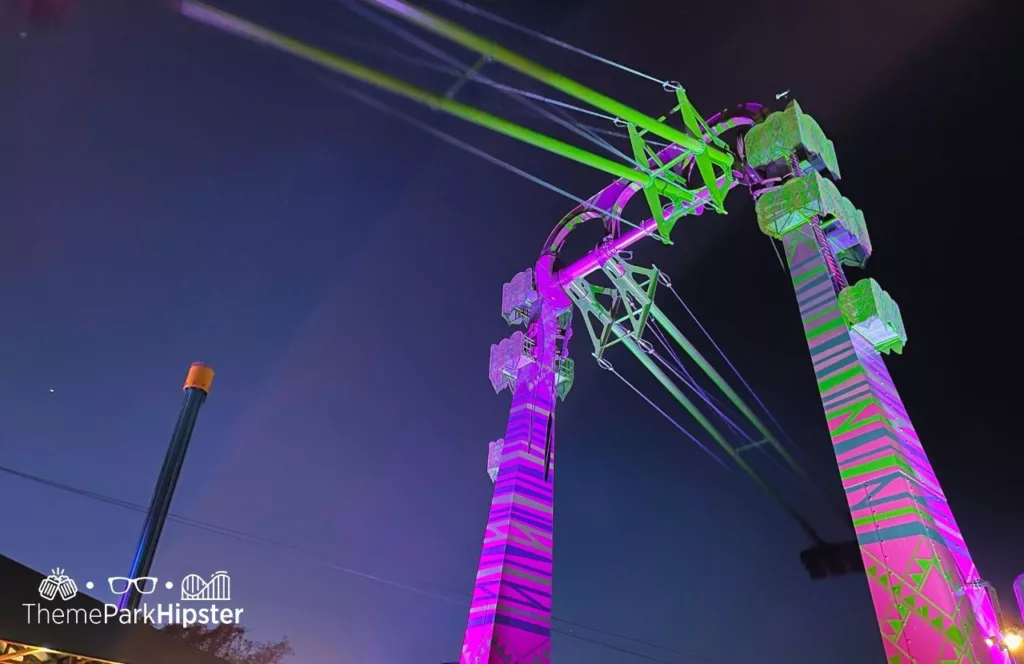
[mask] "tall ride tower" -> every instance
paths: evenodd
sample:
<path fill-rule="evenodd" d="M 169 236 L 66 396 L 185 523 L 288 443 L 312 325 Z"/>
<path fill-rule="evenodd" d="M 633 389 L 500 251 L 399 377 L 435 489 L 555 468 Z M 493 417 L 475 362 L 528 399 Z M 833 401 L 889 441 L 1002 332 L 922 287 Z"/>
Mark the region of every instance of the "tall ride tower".
<path fill-rule="evenodd" d="M 679 83 L 662 81 L 678 102 L 671 112 L 658 120 L 401 0 L 366 0 L 369 4 L 602 111 L 627 129 L 633 154 L 628 164 L 589 151 L 454 100 L 454 93 L 438 94 L 192 0 L 181 0 L 182 14 L 363 82 L 612 175 L 617 180 L 574 210 L 556 226 L 533 273 L 524 272 L 506 286 L 503 311 L 508 322 L 528 326 L 491 349 L 491 380 L 496 390 L 511 388 L 514 398 L 504 439 L 492 444 L 489 470 L 496 484 L 462 654 L 461 664 L 548 664 L 550 660 L 553 494 L 554 404 L 571 385 L 572 365 L 565 354 L 572 301 L 564 289 L 603 268 L 622 295 L 647 302 L 618 336 L 642 335 L 653 293 L 640 292 L 626 275 L 607 271 L 631 245 L 652 236 L 667 242 L 678 220 L 710 210 L 725 212 L 724 196 L 737 185 L 756 187 L 758 217 L 763 232 L 783 241 L 833 442 L 890 664 L 1007 664 L 1006 653 L 985 643 L 999 636 L 996 615 L 940 487 L 880 355 L 901 350 L 906 339 L 897 305 L 871 278 L 849 285 L 842 266 L 863 266 L 871 249 L 862 214 L 840 194 L 831 180 L 840 177 L 833 147 L 816 123 L 796 105 L 766 117 L 761 106 L 748 103 L 708 124 L 698 115 Z M 555 274 L 553 268 L 566 236 L 582 221 L 602 219 L 607 241 Z M 631 196 L 642 191 L 652 217 L 625 232 L 618 217 Z M 735 152 L 721 139 L 721 133 L 753 125 Z M 667 120 L 679 112 L 685 129 L 673 127 Z M 724 448 L 737 452 L 707 426 L 703 427 Z M 669 142 L 660 151 L 645 135 Z M 685 406 L 689 403 L 678 389 L 672 395 Z"/>
<path fill-rule="evenodd" d="M 214 375 L 213 369 L 202 363 L 192 363 L 184 384 L 184 400 L 165 457 L 157 482 L 131 568 L 128 574 L 129 579 L 148 577 L 166 519 L 199 411 L 209 393 Z M 141 595 L 136 583 L 128 587 L 119 602 L 119 609 L 133 611 L 138 608 Z"/>
<path fill-rule="evenodd" d="M 980 578 L 943 492 L 881 356 L 902 351 L 906 338 L 898 306 L 870 277 L 849 285 L 842 266 L 863 267 L 872 250 L 863 216 L 826 176 L 840 178 L 833 147 L 816 123 L 794 102 L 783 112 L 774 113 L 746 134 L 746 162 L 766 178 L 781 178 L 782 185 L 762 191 L 756 205 L 760 230 L 783 243 L 835 452 L 869 582 L 889 664 L 1007 663 L 1006 654 L 985 641 L 999 633 L 996 613 L 986 593 L 975 584 Z"/>
<path fill-rule="evenodd" d="M 508 387 L 514 393 L 504 439 L 490 443 L 488 472 L 495 484 L 461 656 L 460 664 L 550 664 L 550 652 L 553 552 L 555 405 L 558 397 L 564 398 L 572 385 L 573 363 L 567 356 L 571 309 L 561 310 L 538 294 L 533 270 L 525 270 L 504 286 L 502 313 L 509 325 L 526 325 L 526 331 L 518 331 L 491 348 L 489 376 L 496 393 Z"/>

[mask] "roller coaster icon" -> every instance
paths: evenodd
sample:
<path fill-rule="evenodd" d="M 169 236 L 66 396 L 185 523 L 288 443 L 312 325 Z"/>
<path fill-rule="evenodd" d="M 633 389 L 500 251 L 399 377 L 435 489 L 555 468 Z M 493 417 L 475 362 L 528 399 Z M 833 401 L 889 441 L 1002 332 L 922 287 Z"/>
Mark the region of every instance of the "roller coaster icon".
<path fill-rule="evenodd" d="M 181 584 L 181 601 L 231 601 L 230 576 L 225 571 L 219 571 L 212 574 L 208 581 L 198 574 L 190 574 L 184 577 Z"/>

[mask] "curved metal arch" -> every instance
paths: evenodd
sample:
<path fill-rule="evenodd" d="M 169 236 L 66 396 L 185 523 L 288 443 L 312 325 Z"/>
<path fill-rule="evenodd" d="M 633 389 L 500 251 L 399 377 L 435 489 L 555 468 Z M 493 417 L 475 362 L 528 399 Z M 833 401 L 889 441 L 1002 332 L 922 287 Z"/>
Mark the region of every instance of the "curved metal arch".
<path fill-rule="evenodd" d="M 604 188 L 588 200 L 589 205 L 579 205 L 562 218 L 549 235 L 541 254 L 559 254 L 570 234 L 581 224 L 592 219 L 607 217 L 601 211 L 609 211 L 616 215 L 620 214 L 632 197 L 642 189 L 639 184 L 619 179 Z M 767 108 L 758 103 L 745 103 L 718 113 L 707 120 L 712 135 L 719 136 L 733 129 L 752 126 L 767 113 Z M 658 151 L 658 159 L 664 163 L 676 158 L 686 150 L 675 143 Z M 673 168 L 679 173 L 692 164 L 692 158 L 686 158 Z M 700 207 L 697 215 L 704 210 Z"/>

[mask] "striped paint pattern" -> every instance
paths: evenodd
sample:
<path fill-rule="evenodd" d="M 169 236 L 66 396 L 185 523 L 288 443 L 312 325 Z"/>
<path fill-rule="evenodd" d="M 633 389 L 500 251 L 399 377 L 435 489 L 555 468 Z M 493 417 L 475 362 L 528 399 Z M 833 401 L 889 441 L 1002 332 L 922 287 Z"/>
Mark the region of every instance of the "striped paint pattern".
<path fill-rule="evenodd" d="M 783 243 L 839 468 L 869 580 L 873 600 L 889 664 L 1006 663 L 1005 654 L 984 645 L 984 639 L 996 625 L 994 610 L 983 593 L 962 591 L 964 584 L 979 577 L 941 488 L 882 359 L 869 342 L 849 330 L 838 307 L 837 286 L 846 280 L 835 274 L 837 262 L 828 260 L 831 249 L 819 239 L 810 224 L 784 236 Z"/>
<path fill-rule="evenodd" d="M 553 523 L 554 455 L 553 412 L 555 405 L 555 338 L 559 329 L 553 317 L 542 315 L 541 320 L 531 326 L 530 333 L 536 340 L 537 361 L 519 369 L 481 554 L 460 664 L 549 664 L 551 660 L 550 644 L 553 559 Z M 551 460 L 545 471 L 545 458 Z"/>

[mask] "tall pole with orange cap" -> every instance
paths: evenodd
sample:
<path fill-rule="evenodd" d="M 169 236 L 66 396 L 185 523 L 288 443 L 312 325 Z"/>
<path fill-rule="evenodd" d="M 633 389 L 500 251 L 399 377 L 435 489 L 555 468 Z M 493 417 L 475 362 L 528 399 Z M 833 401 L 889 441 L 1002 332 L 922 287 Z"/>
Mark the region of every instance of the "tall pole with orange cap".
<path fill-rule="evenodd" d="M 213 369 L 202 363 L 193 363 L 190 368 L 184 386 L 184 401 L 167 450 L 128 577 L 133 580 L 148 577 L 165 521 L 168 515 L 174 491 L 178 481 L 199 411 L 209 393 L 214 375 Z M 130 584 L 119 602 L 119 609 L 137 610 L 141 598 L 140 585 L 145 581 L 139 581 Z"/>

